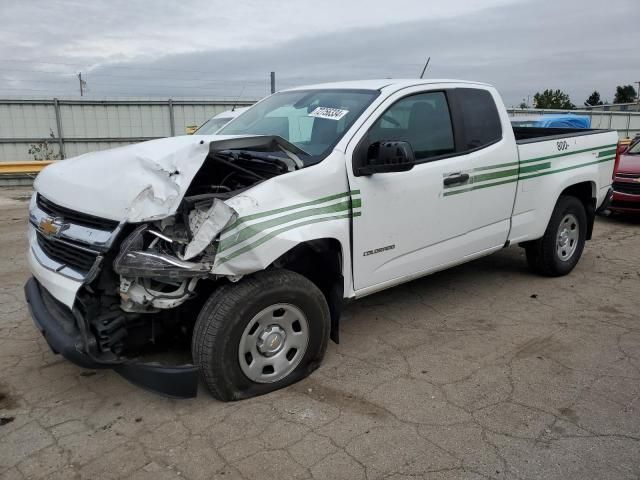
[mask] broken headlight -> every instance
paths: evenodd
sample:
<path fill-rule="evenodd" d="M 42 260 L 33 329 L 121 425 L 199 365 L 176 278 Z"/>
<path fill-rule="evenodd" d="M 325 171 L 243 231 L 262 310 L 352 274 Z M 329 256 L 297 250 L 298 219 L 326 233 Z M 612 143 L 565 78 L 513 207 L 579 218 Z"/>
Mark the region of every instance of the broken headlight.
<path fill-rule="evenodd" d="M 177 257 L 173 239 L 153 229 L 148 225 L 141 225 L 124 240 L 119 253 L 114 262 L 114 271 L 123 277 L 136 277 L 159 278 L 180 279 L 198 277 L 206 277 L 210 272 L 210 265 L 206 263 L 200 263 L 185 261 Z"/>

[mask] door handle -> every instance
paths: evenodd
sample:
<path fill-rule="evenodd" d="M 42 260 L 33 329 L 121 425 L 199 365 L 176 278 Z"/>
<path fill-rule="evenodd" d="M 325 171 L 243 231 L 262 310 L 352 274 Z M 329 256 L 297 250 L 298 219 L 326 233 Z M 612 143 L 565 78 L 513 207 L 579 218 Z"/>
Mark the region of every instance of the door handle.
<path fill-rule="evenodd" d="M 460 172 L 452 174 L 444 178 L 443 182 L 445 186 L 448 186 L 456 184 L 466 183 L 469 179 L 469 174 L 465 173 L 461 173 Z"/>

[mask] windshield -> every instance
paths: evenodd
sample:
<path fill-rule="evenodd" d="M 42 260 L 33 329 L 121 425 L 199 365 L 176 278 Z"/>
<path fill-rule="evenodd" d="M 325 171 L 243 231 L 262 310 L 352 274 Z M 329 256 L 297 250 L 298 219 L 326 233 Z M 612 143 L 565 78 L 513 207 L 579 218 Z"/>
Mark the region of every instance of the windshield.
<path fill-rule="evenodd" d="M 277 93 L 260 102 L 216 133 L 226 135 L 278 135 L 313 156 L 323 156 L 329 153 L 330 149 L 336 144 L 356 119 L 377 96 L 380 92 L 371 90 L 328 90 L 302 90 Z"/>
<path fill-rule="evenodd" d="M 631 154 L 640 154 L 640 139 L 637 140 L 631 144 L 626 153 Z"/>
<path fill-rule="evenodd" d="M 234 117 L 227 117 L 225 118 L 211 118 L 197 129 L 193 134 L 200 135 L 208 135 L 213 134 L 219 130 L 222 127 L 231 121 Z"/>

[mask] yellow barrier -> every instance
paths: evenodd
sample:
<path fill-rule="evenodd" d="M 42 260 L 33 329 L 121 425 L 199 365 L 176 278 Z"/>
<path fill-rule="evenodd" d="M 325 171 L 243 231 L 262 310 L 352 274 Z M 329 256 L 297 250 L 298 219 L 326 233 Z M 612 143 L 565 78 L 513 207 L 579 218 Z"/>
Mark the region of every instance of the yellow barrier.
<path fill-rule="evenodd" d="M 56 161 L 44 160 L 42 161 L 28 161 L 6 162 L 0 162 L 0 175 L 21 174 L 32 174 L 39 173 L 44 167 Z"/>

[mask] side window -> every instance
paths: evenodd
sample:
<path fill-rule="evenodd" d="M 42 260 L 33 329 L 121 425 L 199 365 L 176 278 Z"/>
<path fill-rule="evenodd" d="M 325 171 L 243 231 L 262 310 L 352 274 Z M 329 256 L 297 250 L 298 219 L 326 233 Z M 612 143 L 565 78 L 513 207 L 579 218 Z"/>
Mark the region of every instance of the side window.
<path fill-rule="evenodd" d="M 464 124 L 464 137 L 462 141 L 463 150 L 470 150 L 480 148 L 495 142 L 502 138 L 502 129 L 498 111 L 494 101 L 489 91 L 478 89 L 463 88 L 456 89 L 456 93 Z"/>
<path fill-rule="evenodd" d="M 443 92 L 430 92 L 410 96 L 399 100 L 388 109 L 376 122 L 368 132 L 369 144 L 379 141 L 405 141 L 411 144 L 417 160 L 423 160 L 454 152 L 455 146 L 450 114 L 446 96 Z"/>

